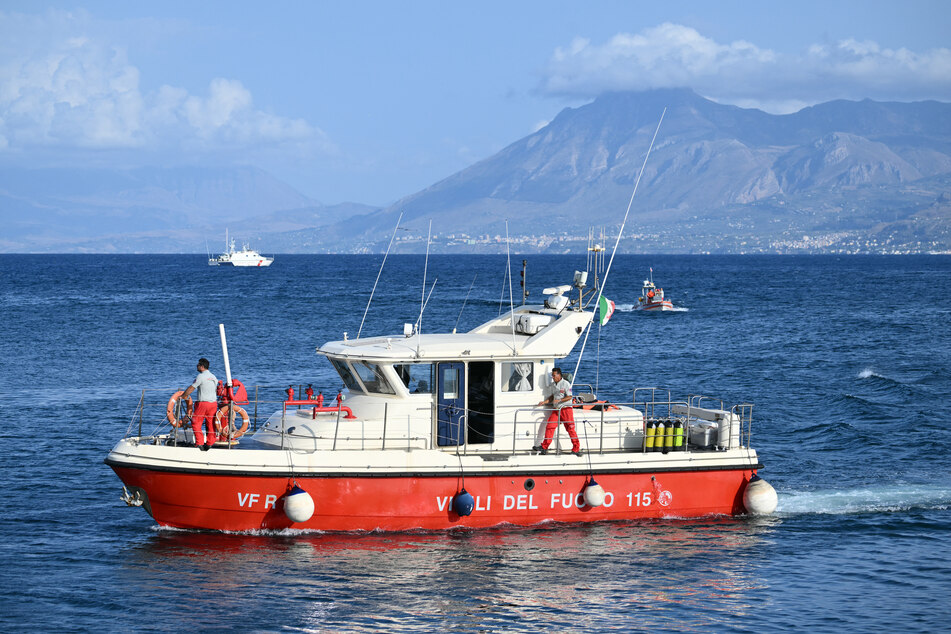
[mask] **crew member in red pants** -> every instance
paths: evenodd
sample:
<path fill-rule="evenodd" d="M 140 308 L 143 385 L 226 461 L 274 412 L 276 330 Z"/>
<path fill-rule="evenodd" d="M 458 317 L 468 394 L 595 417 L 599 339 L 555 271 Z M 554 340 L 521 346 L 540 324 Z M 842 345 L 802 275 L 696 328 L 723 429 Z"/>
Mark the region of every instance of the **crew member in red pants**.
<path fill-rule="evenodd" d="M 582 456 L 580 444 L 576 431 L 573 416 L 571 384 L 563 378 L 561 369 L 556 367 L 552 371 L 552 384 L 548 389 L 548 397 L 537 405 L 542 406 L 550 403 L 554 408 L 549 417 L 545 433 L 545 438 L 541 445 L 533 447 L 534 451 L 544 455 L 552 442 L 560 420 L 564 424 L 572 442 L 572 453 L 577 456 Z"/>
<path fill-rule="evenodd" d="M 192 418 L 192 428 L 194 433 L 196 445 L 203 451 L 207 451 L 217 440 L 214 420 L 217 412 L 217 389 L 218 379 L 209 371 L 210 363 L 206 358 L 201 358 L 197 364 L 198 374 L 193 384 L 184 391 L 182 398 L 187 398 L 193 390 L 197 390 L 197 397 Z M 202 429 L 203 424 L 207 424 L 207 439 Z"/>

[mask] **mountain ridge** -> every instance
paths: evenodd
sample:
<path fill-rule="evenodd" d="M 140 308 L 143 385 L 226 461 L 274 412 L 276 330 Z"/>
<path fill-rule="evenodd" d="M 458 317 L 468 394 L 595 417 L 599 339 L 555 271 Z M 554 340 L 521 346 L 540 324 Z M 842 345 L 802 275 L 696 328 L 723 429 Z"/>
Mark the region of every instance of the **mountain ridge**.
<path fill-rule="evenodd" d="M 174 239 L 185 249 L 196 244 L 195 234 L 215 234 L 230 222 L 233 233 L 251 232 L 257 247 L 274 251 L 383 251 L 400 212 L 405 231 L 397 248 L 422 250 L 430 218 L 437 233 L 459 235 L 459 239 L 436 248 L 497 249 L 486 237 L 510 233 L 541 249 L 587 232 L 590 226 L 615 227 L 621 219 L 661 112 L 668 109 L 631 211 L 630 232 L 656 237 L 626 248 L 704 251 L 787 250 L 805 235 L 822 234 L 812 248 L 875 249 L 893 227 L 897 240 L 914 232 L 918 250 L 951 250 L 946 238 L 948 178 L 951 173 L 951 104 L 936 102 L 831 101 L 782 116 L 711 101 L 686 88 L 605 94 L 582 106 L 562 109 L 546 126 L 504 147 L 500 151 L 383 209 L 354 203 L 321 205 L 257 168 L 104 173 L 64 194 L 45 190 L 43 181 L 26 188 L 15 172 L 0 170 L 0 217 L 8 226 L 0 240 L 0 250 L 66 248 L 94 250 L 99 239 L 105 250 L 123 249 L 123 234 L 137 250 Z M 45 182 L 61 180 L 60 189 L 82 177 L 50 172 Z M 74 231 L 64 239 L 61 226 Z M 101 221 L 81 226 L 88 217 Z"/>
<path fill-rule="evenodd" d="M 674 225 L 691 217 L 738 205 L 758 203 L 777 197 L 779 202 L 811 191 L 819 196 L 847 187 L 900 187 L 913 181 L 951 171 L 951 105 L 934 102 L 903 103 L 838 101 L 814 106 L 785 116 L 714 103 L 685 88 L 637 93 L 609 93 L 584 106 L 564 110 L 544 128 L 504 148 L 500 152 L 378 212 L 381 221 L 401 209 L 409 225 L 432 212 L 461 221 L 457 231 L 478 230 L 474 224 L 497 231 L 506 217 L 512 230 L 525 232 L 542 215 L 582 234 L 592 224 L 616 224 L 627 204 L 633 183 L 665 103 L 668 110 L 631 213 L 635 223 Z"/>

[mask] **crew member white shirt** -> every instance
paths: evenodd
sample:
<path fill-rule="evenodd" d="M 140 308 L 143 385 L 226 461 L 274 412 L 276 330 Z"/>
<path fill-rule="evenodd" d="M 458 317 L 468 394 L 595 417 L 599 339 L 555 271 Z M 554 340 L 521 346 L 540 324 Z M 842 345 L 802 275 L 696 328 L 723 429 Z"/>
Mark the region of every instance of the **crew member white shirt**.
<path fill-rule="evenodd" d="M 556 408 L 560 409 L 567 406 L 569 407 L 573 404 L 570 399 L 558 404 L 559 400 L 572 395 L 571 384 L 565 379 L 563 378 L 556 383 L 552 383 L 548 388 L 548 396 L 553 398 Z"/>
<path fill-rule="evenodd" d="M 194 382 L 191 387 L 195 388 L 197 397 L 196 401 L 211 402 L 217 402 L 217 387 L 218 379 L 209 370 L 205 370 L 198 374 Z"/>

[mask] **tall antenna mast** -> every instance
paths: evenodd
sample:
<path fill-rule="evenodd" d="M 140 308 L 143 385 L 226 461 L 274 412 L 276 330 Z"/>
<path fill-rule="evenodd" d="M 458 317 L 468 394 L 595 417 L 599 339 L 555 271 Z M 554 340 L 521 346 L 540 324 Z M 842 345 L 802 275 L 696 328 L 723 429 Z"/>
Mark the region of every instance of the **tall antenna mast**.
<path fill-rule="evenodd" d="M 603 269 L 603 262 L 605 249 L 598 241 L 589 241 L 588 255 L 590 266 L 594 272 L 594 285 L 593 289 L 596 293 L 601 287 L 600 273 Z M 593 295 L 588 298 L 593 297 Z"/>
<path fill-rule="evenodd" d="M 456 323 L 452 331 L 453 334 L 455 334 L 464 309 L 467 302 L 475 281 L 477 277 L 475 274 L 473 280 L 470 286 L 457 319 Z"/>
<path fill-rule="evenodd" d="M 394 240 L 399 227 L 403 212 L 400 212 L 398 219 L 386 251 L 379 271 L 368 301 L 358 332 L 357 339 L 359 339 L 374 294 L 389 252 Z"/>
<path fill-rule="evenodd" d="M 428 261 L 431 238 L 431 229 L 432 221 L 430 218 L 427 240 L 427 246 L 424 267 L 424 272 L 421 296 L 421 305 L 420 314 L 417 323 L 417 356 L 419 352 L 421 330 L 422 328 L 422 317 L 425 306 L 426 290 L 426 285 L 428 269 Z"/>
<path fill-rule="evenodd" d="M 629 203 L 620 227 L 614 248 L 602 281 L 602 286 L 598 291 L 596 300 L 594 304 L 595 310 L 599 307 L 603 289 L 606 284 L 627 219 L 642 176 L 667 109 L 665 107 L 656 128 L 644 160 L 637 176 Z M 595 320 L 596 313 L 586 328 L 585 336 L 574 370 L 572 383 L 576 380 L 578 371 L 583 355 L 586 343 L 591 330 L 591 325 Z"/>
<path fill-rule="evenodd" d="M 591 262 L 591 256 L 593 236 L 593 228 L 589 226 L 587 243 L 586 266 L 586 270 L 590 271 L 592 267 Z"/>
<path fill-rule="evenodd" d="M 512 337 L 513 337 L 512 344 L 513 354 L 517 354 L 516 346 L 515 323 L 514 303 L 511 276 L 511 262 L 509 240 L 508 220 L 506 219 L 505 223 L 506 229 L 507 268 L 508 278 L 508 283 L 510 294 L 510 306 Z"/>
<path fill-rule="evenodd" d="M 435 278 L 433 283 L 427 295 L 421 311 L 420 320 L 423 312 L 424 312 L 426 307 L 428 306 L 428 302 L 430 298 L 435 286 L 438 281 L 438 278 Z M 421 323 L 417 320 L 417 326 Z"/>
<path fill-rule="evenodd" d="M 527 260 L 523 259 L 522 262 L 522 268 L 520 274 L 521 280 L 520 282 L 522 290 L 522 305 L 524 306 L 529 295 L 529 291 L 526 286 Z"/>

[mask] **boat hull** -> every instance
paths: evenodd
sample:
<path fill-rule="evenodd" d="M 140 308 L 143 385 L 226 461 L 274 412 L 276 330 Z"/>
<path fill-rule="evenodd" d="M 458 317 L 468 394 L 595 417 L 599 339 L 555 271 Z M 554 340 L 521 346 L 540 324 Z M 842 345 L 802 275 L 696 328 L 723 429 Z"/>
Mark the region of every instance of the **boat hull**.
<path fill-rule="evenodd" d="M 233 266 L 238 267 L 263 267 L 270 266 L 273 260 L 261 259 L 259 260 L 249 261 L 233 262 L 229 263 Z"/>
<path fill-rule="evenodd" d="M 327 531 L 371 531 L 440 530 L 458 527 L 527 526 L 549 521 L 568 522 L 694 517 L 744 514 L 743 493 L 755 470 L 749 467 L 708 470 L 594 473 L 594 479 L 605 489 L 605 502 L 596 508 L 585 504 L 584 491 L 591 477 L 584 470 L 562 473 L 480 475 L 465 477 L 465 488 L 476 500 L 472 515 L 461 517 L 453 511 L 453 496 L 464 487 L 461 477 L 407 475 L 391 476 L 298 475 L 295 482 L 314 499 L 316 510 L 309 520 L 295 524 L 284 514 L 283 501 L 296 479 L 283 476 L 167 471 L 110 464 L 159 525 L 179 528 L 236 531 L 295 529 Z"/>
<path fill-rule="evenodd" d="M 270 266 L 273 262 L 273 258 L 262 258 L 239 260 L 226 260 L 218 261 L 210 260 L 208 265 L 215 266 L 253 267 L 265 267 Z"/>
<path fill-rule="evenodd" d="M 673 306 L 671 301 L 663 301 L 661 302 L 652 302 L 643 304 L 637 308 L 640 310 L 648 312 L 656 312 L 673 311 Z"/>

